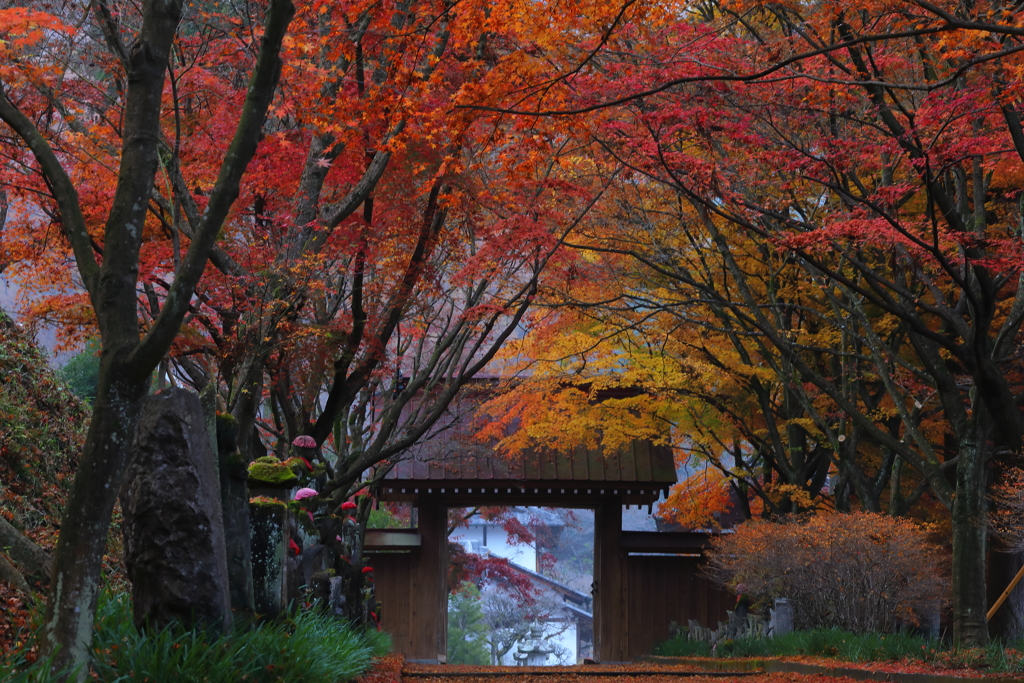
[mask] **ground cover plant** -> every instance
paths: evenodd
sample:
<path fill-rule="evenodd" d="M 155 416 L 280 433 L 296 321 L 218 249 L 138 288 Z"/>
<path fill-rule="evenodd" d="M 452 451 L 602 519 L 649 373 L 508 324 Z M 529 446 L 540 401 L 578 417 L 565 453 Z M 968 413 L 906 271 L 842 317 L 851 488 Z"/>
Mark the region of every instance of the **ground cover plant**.
<path fill-rule="evenodd" d="M 30 585 L 45 578 L 46 551 L 55 543 L 57 526 L 77 460 L 77 454 L 84 440 L 87 421 L 86 407 L 58 380 L 43 351 L 34 342 L 31 336 L 0 309 L 0 579 L 10 582 L 24 595 Z M 11 550 L 26 542 L 39 546 L 20 552 Z"/>
<path fill-rule="evenodd" d="M 900 633 L 894 634 L 864 633 L 860 634 L 833 628 L 793 632 L 777 638 L 744 638 L 721 642 L 713 653 L 710 643 L 692 641 L 683 636 L 659 643 L 653 653 L 660 656 L 686 656 L 751 657 L 777 657 L 811 655 L 829 657 L 844 661 L 860 662 L 909 659 L 932 662 L 936 653 L 947 649 L 921 636 Z"/>
<path fill-rule="evenodd" d="M 743 638 L 721 642 L 714 650 L 709 643 L 688 640 L 684 635 L 656 644 L 653 653 L 658 656 L 673 657 L 759 658 L 770 657 L 813 657 L 834 660 L 837 666 L 844 662 L 857 663 L 919 663 L 942 669 L 973 669 L 996 673 L 1024 673 L 1024 642 L 1005 643 L 993 641 L 983 648 L 955 648 L 948 642 L 940 642 L 910 633 L 856 633 L 834 628 L 827 628 L 793 632 L 777 638 Z"/>
<path fill-rule="evenodd" d="M 382 657 L 390 650 L 390 638 L 382 632 L 357 630 L 336 619 L 313 610 L 303 610 L 288 618 L 260 623 L 255 626 L 238 625 L 231 634 L 221 637 L 212 634 L 169 627 L 151 633 L 141 632 L 134 627 L 128 595 L 118 594 L 100 599 L 90 667 L 94 679 L 110 682 L 148 682 L 205 681 L 211 683 L 335 683 L 354 679 L 368 670 L 374 659 Z M 0 665 L 0 681 L 15 683 L 60 680 L 47 674 L 44 660 L 29 663 L 24 656 L 16 654 Z"/>

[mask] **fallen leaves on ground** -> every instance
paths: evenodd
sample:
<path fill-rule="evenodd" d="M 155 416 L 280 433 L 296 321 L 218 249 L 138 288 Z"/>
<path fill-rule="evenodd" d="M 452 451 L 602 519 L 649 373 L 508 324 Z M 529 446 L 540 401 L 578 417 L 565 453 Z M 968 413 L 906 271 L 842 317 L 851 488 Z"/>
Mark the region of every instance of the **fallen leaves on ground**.
<path fill-rule="evenodd" d="M 496 679 L 492 676 L 483 677 L 471 675 L 482 670 L 507 672 L 509 674 L 500 678 L 501 683 L 600 683 L 630 683 L 635 680 L 645 683 L 684 681 L 688 683 L 721 683 L 732 680 L 729 676 L 715 675 L 681 677 L 656 673 L 656 671 L 668 672 L 695 671 L 700 669 L 687 666 L 652 665 L 644 663 L 628 664 L 561 667 L 464 667 L 439 665 L 435 666 L 407 664 L 403 670 L 407 672 L 427 673 L 433 670 L 440 674 L 437 678 L 416 678 L 417 683 L 493 683 Z M 748 683 L 845 683 L 852 680 L 848 678 L 788 673 L 737 675 L 736 679 Z M 637 670 L 636 676 L 627 675 L 601 676 L 600 672 Z M 450 674 L 465 670 L 467 675 L 454 677 Z M 537 676 L 538 671 L 542 671 L 544 676 Z M 557 670 L 561 675 L 551 674 Z"/>
<path fill-rule="evenodd" d="M 686 663 L 672 664 L 656 662 L 618 663 L 553 667 L 438 665 L 406 663 L 402 666 L 402 673 L 415 674 L 415 683 L 496 683 L 492 672 L 509 674 L 499 679 L 504 683 L 584 683 L 625 683 L 633 681 L 653 682 L 720 683 L 733 679 L 717 668 L 728 662 L 740 663 L 747 660 L 737 659 L 687 658 Z M 890 673 L 927 674 L 968 678 L 1006 677 L 1012 674 L 939 667 L 916 661 L 885 661 L 853 663 L 811 656 L 751 658 L 755 661 L 781 661 L 818 666 L 828 669 L 852 669 Z M 854 680 L 840 675 L 808 674 L 782 672 L 748 674 L 736 669 L 736 679 L 748 683 L 786 683 L 790 682 L 823 683 Z M 696 672 L 709 672 L 708 676 L 678 676 L 671 673 Z M 436 672 L 436 677 L 425 675 Z M 473 674 L 488 672 L 485 676 Z"/>
<path fill-rule="evenodd" d="M 405 660 L 403 655 L 397 653 L 393 653 L 375 661 L 371 669 L 356 681 L 356 683 L 400 683 L 403 666 Z"/>
<path fill-rule="evenodd" d="M 31 613 L 25 602 L 24 596 L 7 583 L 0 582 L 0 655 L 5 656 L 20 652 L 31 643 Z M 34 660 L 34 652 L 28 652 L 29 659 Z"/>

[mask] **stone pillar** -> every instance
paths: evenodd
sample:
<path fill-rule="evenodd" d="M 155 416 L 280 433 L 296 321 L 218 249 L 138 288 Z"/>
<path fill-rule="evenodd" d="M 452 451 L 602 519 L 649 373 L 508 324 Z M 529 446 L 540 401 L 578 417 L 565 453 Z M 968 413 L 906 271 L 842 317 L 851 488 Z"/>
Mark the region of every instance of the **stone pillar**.
<path fill-rule="evenodd" d="M 287 506 L 284 502 L 267 498 L 253 498 L 250 505 L 252 568 L 254 604 L 256 612 L 273 618 L 279 616 L 285 609 L 286 584 L 285 567 L 287 549 L 288 511 Z"/>
<path fill-rule="evenodd" d="M 220 473 L 219 460 L 219 452 L 217 432 L 217 395 L 215 382 L 210 382 L 199 394 L 200 403 L 203 411 L 205 427 L 210 446 L 210 452 L 214 457 L 214 468 L 219 480 Z"/>
<path fill-rule="evenodd" d="M 941 613 L 939 601 L 935 600 L 926 604 L 920 611 L 918 631 L 923 636 L 931 640 L 939 640 L 941 633 Z"/>
<path fill-rule="evenodd" d="M 787 598 L 776 598 L 774 602 L 774 609 L 772 610 L 771 621 L 772 636 L 777 637 L 785 635 L 793 631 L 793 615 L 792 606 Z"/>
<path fill-rule="evenodd" d="M 251 538 L 249 511 L 248 471 L 247 466 L 237 448 L 237 424 L 231 415 L 222 414 L 216 416 L 216 426 L 219 463 L 221 500 L 232 610 L 251 613 L 255 608 L 253 593 Z"/>
<path fill-rule="evenodd" d="M 141 628 L 159 628 L 174 622 L 189 627 L 212 627 L 227 631 L 231 621 L 225 541 L 217 476 L 202 408 L 197 395 L 182 389 L 169 389 L 147 398 L 138 425 L 121 495 L 126 569 L 131 584 L 135 624 Z"/>

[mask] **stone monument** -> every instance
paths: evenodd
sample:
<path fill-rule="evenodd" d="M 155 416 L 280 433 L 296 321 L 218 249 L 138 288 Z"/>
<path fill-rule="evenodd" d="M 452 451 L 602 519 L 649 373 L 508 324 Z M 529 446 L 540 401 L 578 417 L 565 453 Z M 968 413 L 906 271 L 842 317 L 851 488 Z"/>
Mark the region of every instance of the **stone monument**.
<path fill-rule="evenodd" d="M 121 494 L 125 562 L 132 595 L 136 627 L 158 629 L 170 623 L 227 629 L 232 625 L 225 544 L 218 477 L 203 412 L 198 396 L 183 389 L 169 389 L 148 397 L 142 409 Z"/>
<path fill-rule="evenodd" d="M 545 666 L 549 655 L 553 653 L 555 648 L 544 641 L 543 636 L 543 627 L 535 620 L 530 626 L 528 639 L 522 644 L 518 646 L 518 653 L 513 656 L 516 661 L 525 666 Z"/>

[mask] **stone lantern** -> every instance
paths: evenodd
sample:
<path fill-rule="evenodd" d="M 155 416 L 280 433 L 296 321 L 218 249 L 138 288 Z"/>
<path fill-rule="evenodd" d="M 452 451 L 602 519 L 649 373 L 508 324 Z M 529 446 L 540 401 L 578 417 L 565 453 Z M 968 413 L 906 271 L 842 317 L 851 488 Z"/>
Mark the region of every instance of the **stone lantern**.
<path fill-rule="evenodd" d="M 517 654 L 513 655 L 514 659 L 522 665 L 531 666 L 545 666 L 549 655 L 554 652 L 554 647 L 547 644 L 543 639 L 543 627 L 535 620 L 529 629 L 529 637 L 525 643 L 519 645 Z"/>

